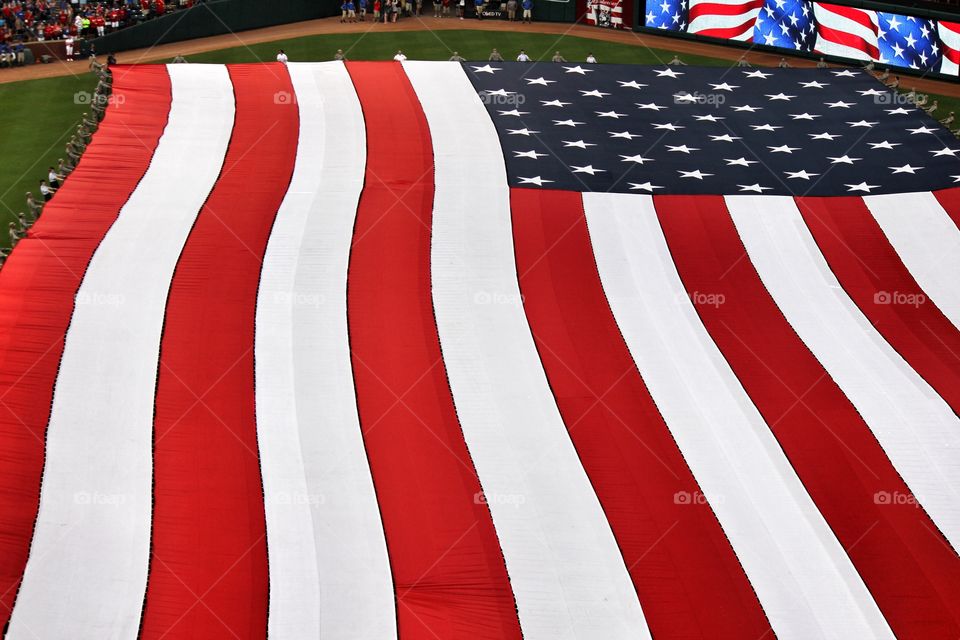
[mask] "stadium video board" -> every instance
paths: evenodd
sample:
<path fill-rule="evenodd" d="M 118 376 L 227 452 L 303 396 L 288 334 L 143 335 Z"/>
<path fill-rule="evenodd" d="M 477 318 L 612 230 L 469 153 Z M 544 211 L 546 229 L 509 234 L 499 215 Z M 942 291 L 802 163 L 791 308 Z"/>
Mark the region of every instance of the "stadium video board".
<path fill-rule="evenodd" d="M 806 0 L 645 0 L 645 15 L 637 22 L 647 28 L 776 47 L 785 51 L 830 56 L 915 70 L 957 76 L 960 65 L 960 23 L 919 16 Z"/>

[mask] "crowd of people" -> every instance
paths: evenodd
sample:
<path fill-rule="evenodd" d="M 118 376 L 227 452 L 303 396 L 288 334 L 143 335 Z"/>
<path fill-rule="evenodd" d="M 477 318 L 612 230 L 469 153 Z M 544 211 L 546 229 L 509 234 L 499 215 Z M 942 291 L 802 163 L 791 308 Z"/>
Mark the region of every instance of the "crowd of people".
<path fill-rule="evenodd" d="M 0 68 L 27 64 L 24 43 L 64 40 L 68 59 L 72 59 L 74 50 L 79 51 L 79 41 L 103 36 L 109 33 L 165 14 L 170 11 L 191 6 L 196 0 L 106 0 L 88 1 L 82 4 L 77 0 L 0 0 Z"/>
<path fill-rule="evenodd" d="M 10 252 L 27 233 L 32 224 L 41 216 L 45 202 L 50 200 L 76 166 L 103 118 L 112 92 L 112 75 L 109 66 L 98 61 L 95 56 L 90 56 L 90 70 L 98 76 L 98 83 L 90 102 L 90 113 L 83 114 L 75 132 L 65 147 L 65 157 L 59 159 L 56 165 L 49 166 L 45 178 L 40 179 L 37 192 L 26 192 L 25 197 L 26 211 L 18 212 L 16 221 L 11 221 L 8 226 L 10 248 L 0 249 L 0 266 L 1 268 Z"/>
<path fill-rule="evenodd" d="M 424 0 L 341 0 L 341 23 L 365 22 L 369 11 L 374 22 L 395 23 L 402 17 L 422 17 L 424 13 Z M 469 15 L 468 8 L 472 9 L 472 16 L 482 21 L 485 14 L 492 5 L 491 0 L 431 0 L 434 18 L 456 17 L 462 20 Z M 533 0 L 502 0 L 498 5 L 498 11 L 506 14 L 506 20 L 513 21 L 532 22 Z"/>

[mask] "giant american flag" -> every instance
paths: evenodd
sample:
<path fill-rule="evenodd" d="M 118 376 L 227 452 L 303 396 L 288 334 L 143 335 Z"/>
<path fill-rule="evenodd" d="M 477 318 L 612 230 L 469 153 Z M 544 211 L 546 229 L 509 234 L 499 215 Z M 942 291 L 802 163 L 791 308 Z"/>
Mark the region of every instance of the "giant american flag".
<path fill-rule="evenodd" d="M 956 638 L 960 633 L 960 189 L 960 146 L 946 130 L 862 72 L 559 64 L 408 62 L 115 66 L 114 97 L 88 151 L 0 272 L 0 613 L 12 639 L 367 639 Z"/>

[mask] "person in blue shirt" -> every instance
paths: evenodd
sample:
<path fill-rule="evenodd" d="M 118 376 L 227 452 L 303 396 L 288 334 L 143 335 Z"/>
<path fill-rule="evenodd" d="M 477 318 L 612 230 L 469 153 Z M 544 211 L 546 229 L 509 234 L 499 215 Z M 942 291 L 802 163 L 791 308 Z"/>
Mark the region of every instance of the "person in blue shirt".
<path fill-rule="evenodd" d="M 359 12 L 359 20 L 364 22 L 367 10 L 367 0 L 358 0 Z"/>
<path fill-rule="evenodd" d="M 532 22 L 532 16 L 533 0 L 522 0 L 522 7 L 523 11 L 522 22 Z"/>
<path fill-rule="evenodd" d="M 477 18 L 482 21 L 483 18 L 484 0 L 475 0 L 475 7 Z"/>

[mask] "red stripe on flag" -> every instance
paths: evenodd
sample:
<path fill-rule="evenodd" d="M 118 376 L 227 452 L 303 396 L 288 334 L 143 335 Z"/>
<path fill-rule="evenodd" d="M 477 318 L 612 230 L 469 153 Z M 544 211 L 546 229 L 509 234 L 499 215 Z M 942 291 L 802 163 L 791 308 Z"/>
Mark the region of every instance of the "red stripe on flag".
<path fill-rule="evenodd" d="M 809 493 L 845 549 L 898 638 L 956 637 L 960 631 L 960 561 L 924 511 L 915 504 L 886 503 L 877 496 L 890 495 L 910 496 L 910 492 L 860 415 L 790 326 L 763 285 L 747 254 L 721 196 L 655 196 L 654 203 L 677 269 L 703 323 L 771 429 Z"/>
<path fill-rule="evenodd" d="M 840 197 L 824 198 L 806 197 L 796 199 L 800 211 L 817 244 L 843 288 L 875 328 L 921 377 L 931 385 L 956 413 L 960 414 L 960 332 L 942 313 L 912 277 L 861 198 L 857 197 Z"/>
<path fill-rule="evenodd" d="M 819 37 L 827 41 L 852 48 L 860 51 L 869 55 L 874 59 L 879 59 L 879 51 L 876 45 L 866 41 L 862 37 L 849 33 L 830 28 L 822 24 L 818 24 L 817 29 Z M 819 48 L 815 48 L 817 52 L 821 52 Z"/>
<path fill-rule="evenodd" d="M 222 637 L 265 638 L 266 632 L 268 585 L 266 536 L 254 407 L 254 370 L 253 349 L 255 309 L 261 264 L 269 233 L 292 174 L 298 139 L 298 110 L 288 101 L 275 101 L 274 95 L 294 92 L 284 65 L 232 65 L 229 70 L 234 87 L 236 110 L 233 132 L 220 177 L 200 212 L 178 262 L 168 298 L 157 385 L 154 443 L 154 513 L 151 560 L 141 637 L 149 639 L 206 638 Z"/>
<path fill-rule="evenodd" d="M 113 97 L 103 121 L 82 158 L 25 239 L 20 241 L 0 273 L 0 488 L 0 628 L 7 623 L 28 556 L 37 513 L 44 462 L 46 430 L 50 413 L 55 382 L 78 287 L 95 251 L 145 173 L 165 127 L 171 100 L 170 80 L 163 66 L 147 67 L 115 67 Z"/>
<path fill-rule="evenodd" d="M 755 18 L 750 18 L 739 25 L 723 28 L 715 28 L 705 29 L 697 31 L 697 35 L 723 39 L 732 39 L 744 34 L 754 28 Z"/>
<path fill-rule="evenodd" d="M 878 30 L 878 26 L 872 20 L 867 11 L 848 6 L 823 3 L 822 2 L 818 5 L 820 9 L 827 11 L 847 20 L 854 22 L 876 34 Z"/>
<path fill-rule="evenodd" d="M 416 94 L 399 64 L 347 63 L 363 108 L 367 127 L 368 155 L 364 190 L 358 208 L 348 276 L 348 321 L 361 427 L 381 511 L 396 592 L 400 636 L 406 640 L 445 638 L 520 638 L 515 604 L 497 535 L 458 422 L 442 357 L 431 297 L 430 258 L 434 179 L 431 137 Z"/>
<path fill-rule="evenodd" d="M 694 4 L 689 8 L 688 18 L 691 23 L 697 17 L 705 16 L 732 15 L 745 15 L 751 11 L 762 7 L 764 3 L 763 0 L 748 0 L 738 4 L 730 4 L 707 2 L 702 2 Z"/>
<path fill-rule="evenodd" d="M 627 565 L 653 638 L 758 638 L 768 632 L 770 626 L 743 569 L 642 380 L 605 297 L 593 254 L 580 194 L 561 191 L 511 189 L 512 215 L 517 263 L 525 309 L 539 353 L 567 429 L 603 507 Z"/>
<path fill-rule="evenodd" d="M 960 188 L 950 188 L 932 192 L 940 204 L 954 223 L 960 230 Z M 960 64 L 960 59 L 957 63 Z"/>

